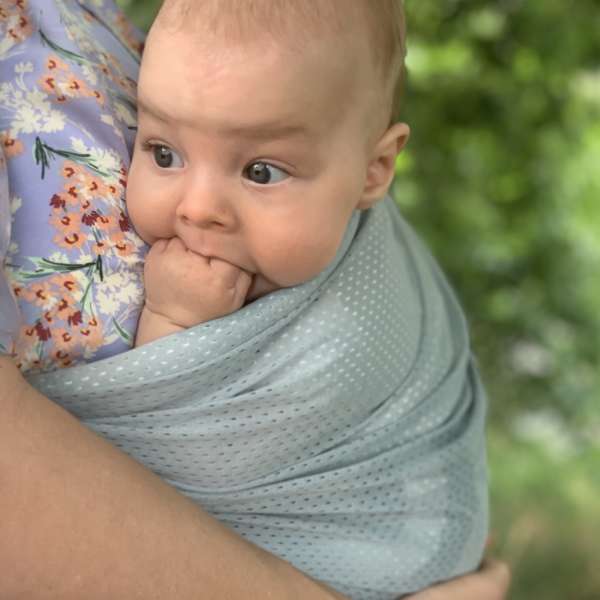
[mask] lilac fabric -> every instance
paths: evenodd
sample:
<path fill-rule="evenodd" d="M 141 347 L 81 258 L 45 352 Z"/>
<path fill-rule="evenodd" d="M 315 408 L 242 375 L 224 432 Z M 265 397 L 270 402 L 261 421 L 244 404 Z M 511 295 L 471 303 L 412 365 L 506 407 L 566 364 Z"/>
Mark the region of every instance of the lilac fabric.
<path fill-rule="evenodd" d="M 0 353 L 10 352 L 19 327 L 20 316 L 10 287 L 0 271 Z M 11 226 L 10 221 L 10 210 L 8 190 L 8 179 L 6 171 L 6 161 L 2 151 L 0 149 L 0 264 L 3 264 L 9 246 Z"/>
<path fill-rule="evenodd" d="M 1 304 L 2 323 L 11 322 L 12 344 L 4 331 L 3 345 L 14 353 L 22 371 L 44 371 L 108 357 L 131 347 L 143 298 L 143 263 L 146 247 L 132 229 L 126 213 L 124 199 L 129 159 L 135 132 L 135 93 L 142 39 L 111 0 L 0 1 L 0 140 L 7 165 L 12 232 L 9 247 L 0 245 L 5 263 Z M 22 322 L 16 323 L 11 297 L 6 291 L 7 281 L 17 299 Z M 8 228 L 5 198 L 1 225 L 5 238 Z"/>

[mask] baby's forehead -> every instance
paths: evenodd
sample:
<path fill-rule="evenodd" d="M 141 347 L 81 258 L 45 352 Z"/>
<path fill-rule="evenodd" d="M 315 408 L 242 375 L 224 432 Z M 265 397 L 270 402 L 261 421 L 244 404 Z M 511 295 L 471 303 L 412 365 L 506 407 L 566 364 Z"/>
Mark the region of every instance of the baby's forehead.
<path fill-rule="evenodd" d="M 228 39 L 233 43 L 251 40 L 261 36 L 269 36 L 280 42 L 284 42 L 301 50 L 303 46 L 315 38 L 343 39 L 347 43 L 360 43 L 365 41 L 369 33 L 367 14 L 369 10 L 364 7 L 369 3 L 359 0 L 264 0 L 170 0 L 165 0 L 157 21 L 169 28 L 195 32 L 198 36 L 207 35 Z"/>
<path fill-rule="evenodd" d="M 352 107 L 379 111 L 385 90 L 380 71 L 373 67 L 374 56 L 371 51 L 370 36 L 358 9 L 339 13 L 340 5 L 357 7 L 363 4 L 363 0 L 342 0 L 289 0 L 218 0 L 194 0 L 185 10 L 186 0 L 166 0 L 163 11 L 149 36 L 146 53 L 155 56 L 166 56 L 163 46 L 168 45 L 169 57 L 179 56 L 188 67 L 185 73 L 169 62 L 170 84 L 176 80 L 176 72 L 181 72 L 180 82 L 201 82 L 205 88 L 207 74 L 210 81 L 223 81 L 222 88 L 232 80 L 222 78 L 219 69 L 230 54 L 237 69 L 249 57 L 258 62 L 268 62 L 270 58 L 261 52 L 274 46 L 274 56 L 285 56 L 287 62 L 276 60 L 276 69 L 262 71 L 262 76 L 255 83 L 270 82 L 260 88 L 278 93 L 282 88 L 274 83 L 284 78 L 297 104 L 313 107 L 320 104 L 320 114 L 326 113 L 336 122 Z M 164 68 L 165 59 L 156 62 L 157 68 L 148 69 L 148 64 L 143 64 L 144 80 L 156 77 L 159 69 Z M 232 95 L 227 89 L 223 89 L 220 98 Z M 291 103 L 290 95 L 285 95 L 285 103 Z M 306 65 L 314 67 L 307 75 Z M 243 10 L 230 12 L 237 5 Z M 264 100 L 267 105 L 272 100 L 270 96 Z M 244 18 L 249 10 L 251 18 Z"/>
<path fill-rule="evenodd" d="M 231 44 L 215 41 L 197 46 L 189 32 L 181 31 L 172 34 L 157 28 L 149 36 L 139 80 L 138 99 L 142 112 L 156 116 L 162 110 L 165 114 L 161 121 L 185 124 L 198 130 L 231 134 L 237 130 L 250 132 L 255 139 L 269 131 L 268 138 L 289 137 L 290 131 L 302 133 L 305 138 L 315 137 L 316 132 L 335 126 L 346 113 L 351 101 L 355 99 L 362 80 L 355 60 L 339 60 L 326 44 L 314 44 L 307 52 L 298 53 L 281 44 L 261 41 L 254 43 Z M 177 94 L 165 94 L 165 90 L 177 89 Z"/>

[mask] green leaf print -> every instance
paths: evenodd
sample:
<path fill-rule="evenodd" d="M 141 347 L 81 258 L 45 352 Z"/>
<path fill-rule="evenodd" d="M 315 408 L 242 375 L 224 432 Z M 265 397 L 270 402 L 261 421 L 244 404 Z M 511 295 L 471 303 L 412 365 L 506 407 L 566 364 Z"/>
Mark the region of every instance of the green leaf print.
<path fill-rule="evenodd" d="M 44 43 L 50 47 L 53 50 L 60 56 L 65 59 L 75 62 L 80 65 L 85 65 L 91 66 L 97 64 L 81 55 L 66 49 L 58 45 L 50 40 L 44 33 L 40 28 L 39 34 Z"/>
<path fill-rule="evenodd" d="M 123 341 L 124 341 L 128 344 L 132 344 L 133 340 L 133 339 L 132 335 L 127 332 L 117 321 L 117 320 L 113 318 L 113 324 L 117 332 Z"/>
<path fill-rule="evenodd" d="M 36 136 L 34 152 L 34 157 L 37 165 L 41 165 L 41 178 L 44 179 L 46 170 L 50 164 L 50 159 L 54 159 L 57 156 L 64 158 L 85 166 L 101 177 L 108 177 L 111 175 L 98 167 L 91 154 L 87 153 L 81 153 L 53 148 Z"/>
<path fill-rule="evenodd" d="M 56 273 L 67 273 L 87 269 L 87 275 L 89 278 L 93 277 L 94 272 L 98 272 L 101 282 L 103 279 L 103 267 L 101 258 L 99 255 L 96 260 L 85 263 L 64 263 L 53 261 L 40 257 L 29 257 L 29 259 L 36 267 L 35 271 L 26 271 L 22 270 L 17 273 L 21 280 L 26 281 L 41 279 Z"/>

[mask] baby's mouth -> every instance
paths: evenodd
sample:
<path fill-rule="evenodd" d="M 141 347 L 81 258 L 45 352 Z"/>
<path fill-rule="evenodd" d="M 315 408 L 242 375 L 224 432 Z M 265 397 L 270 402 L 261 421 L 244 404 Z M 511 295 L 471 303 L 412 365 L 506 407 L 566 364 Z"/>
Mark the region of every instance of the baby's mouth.
<path fill-rule="evenodd" d="M 186 249 L 207 259 L 216 259 L 230 264 L 247 273 L 255 279 L 256 273 L 255 271 L 238 261 L 220 252 L 213 252 L 214 249 L 200 243 L 188 244 L 186 240 L 180 236 L 176 236 L 181 240 Z"/>

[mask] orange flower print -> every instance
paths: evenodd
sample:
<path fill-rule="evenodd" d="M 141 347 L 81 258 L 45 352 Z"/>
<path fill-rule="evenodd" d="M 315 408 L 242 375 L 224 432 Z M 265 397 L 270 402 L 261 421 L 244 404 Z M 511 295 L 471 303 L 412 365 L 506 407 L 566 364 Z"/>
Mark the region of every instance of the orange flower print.
<path fill-rule="evenodd" d="M 76 293 L 80 286 L 80 285 L 76 277 L 74 277 L 72 273 L 59 273 L 49 278 L 49 282 L 56 288 L 57 295 L 61 297 L 65 297 L 67 301 L 71 298 L 68 297 Z"/>
<path fill-rule="evenodd" d="M 75 194 L 64 193 L 54 194 L 50 200 L 49 205 L 56 211 L 61 211 L 66 210 L 67 205 L 73 206 L 79 204 L 79 197 Z"/>
<path fill-rule="evenodd" d="M 76 310 L 68 317 L 67 321 L 70 326 L 75 327 L 83 323 L 82 313 L 80 310 Z"/>
<path fill-rule="evenodd" d="M 65 213 L 52 216 L 49 221 L 52 226 L 60 232 L 67 236 L 70 236 L 76 233 L 80 233 L 81 227 L 81 217 L 79 213 L 69 212 L 65 212 Z"/>
<path fill-rule="evenodd" d="M 67 160 L 63 164 L 61 170 L 61 174 L 63 178 L 68 179 L 81 180 L 85 175 L 85 171 L 84 167 L 72 161 Z"/>
<path fill-rule="evenodd" d="M 128 215 L 125 214 L 124 211 L 120 211 L 119 226 L 121 231 L 127 233 L 125 232 L 130 232 L 133 230 L 130 219 L 129 219 Z"/>
<path fill-rule="evenodd" d="M 116 20 L 116 26 L 129 47 L 140 56 L 143 50 L 144 43 L 137 38 L 135 31 L 130 22 L 124 13 L 119 13 Z"/>
<path fill-rule="evenodd" d="M 38 362 L 35 348 L 42 342 L 48 342 L 52 336 L 49 328 L 38 322 L 33 325 L 23 327 L 17 349 L 17 353 L 25 358 L 25 364 L 30 365 L 34 365 Z"/>
<path fill-rule="evenodd" d="M 50 329 L 46 325 L 41 322 L 37 322 L 33 329 L 35 335 L 40 342 L 46 342 L 51 339 L 51 333 Z"/>
<path fill-rule="evenodd" d="M 53 340 L 57 351 L 58 351 L 65 356 L 77 347 L 77 335 L 73 332 L 65 328 L 55 327 L 53 330 Z"/>
<path fill-rule="evenodd" d="M 104 241 L 98 240 L 93 243 L 92 247 L 92 251 L 94 255 L 98 256 L 102 256 L 106 254 L 111 249 L 109 244 Z"/>
<path fill-rule="evenodd" d="M 28 38 L 33 32 L 33 28 L 30 20 L 26 12 L 28 2 L 23 1 L 15 1 L 12 7 L 5 4 L 1 6 L 0 20 L 7 22 L 8 26 L 5 37 L 11 40 L 15 43 L 21 42 Z"/>
<path fill-rule="evenodd" d="M 50 55 L 47 59 L 46 63 L 46 67 L 49 72 L 60 70 L 67 71 L 69 70 L 69 66 L 59 58 L 55 55 Z"/>
<path fill-rule="evenodd" d="M 99 197 L 105 196 L 108 192 L 108 188 L 99 178 L 88 175 L 85 180 L 84 197 Z"/>
<path fill-rule="evenodd" d="M 84 81 L 78 78 L 71 74 L 66 81 L 66 89 L 68 94 L 73 97 L 78 96 L 91 95 Z"/>
<path fill-rule="evenodd" d="M 45 74 L 39 81 L 40 87 L 41 85 L 42 90 L 51 95 L 58 95 L 58 90 L 56 78 L 50 74 Z"/>
<path fill-rule="evenodd" d="M 130 241 L 128 241 L 122 231 L 116 231 L 111 234 L 110 238 L 110 242 L 112 246 L 116 252 L 119 256 L 129 256 L 134 250 L 133 246 Z"/>
<path fill-rule="evenodd" d="M 60 63 L 56 57 L 50 57 L 46 65 L 47 71 L 39 78 L 38 83 L 43 90 L 49 95 L 54 97 L 55 101 L 60 102 L 64 102 L 70 99 L 84 97 L 94 97 L 93 92 L 89 89 L 84 81 L 75 75 L 65 63 Z"/>
<path fill-rule="evenodd" d="M 100 347 L 104 341 L 103 329 L 94 317 L 87 322 L 87 326 L 81 328 L 80 333 L 85 339 L 84 343 L 86 348 L 90 350 L 94 350 Z"/>
<path fill-rule="evenodd" d="M 9 159 L 17 156 L 22 153 L 24 149 L 23 144 L 20 140 L 11 137 L 7 131 L 2 131 L 0 134 L 0 142 L 4 155 Z"/>
<path fill-rule="evenodd" d="M 48 310 L 52 307 L 55 302 L 51 284 L 47 281 L 37 281 L 21 288 L 19 295 L 27 301 Z"/>
<path fill-rule="evenodd" d="M 67 249 L 81 249 L 87 241 L 86 235 L 83 235 L 81 231 L 69 231 L 66 233 L 60 233 L 56 235 L 53 239 L 54 243 L 58 246 Z"/>
<path fill-rule="evenodd" d="M 120 198 L 122 193 L 122 189 L 121 185 L 109 184 L 107 187 L 108 192 L 115 198 Z"/>
<path fill-rule="evenodd" d="M 70 366 L 73 364 L 73 360 L 69 354 L 61 351 L 55 351 L 55 357 L 58 362 L 58 366 L 65 368 Z"/>
<path fill-rule="evenodd" d="M 71 161 L 65 161 L 61 170 L 61 174 L 66 181 L 64 188 L 69 196 L 73 197 L 73 203 L 79 203 L 80 201 L 83 208 L 87 208 L 86 203 L 89 205 L 89 200 L 95 197 L 102 197 L 109 193 L 108 187 L 103 183 L 101 179 L 91 174 L 88 169 Z"/>
<path fill-rule="evenodd" d="M 105 97 L 103 93 L 98 90 L 91 90 L 91 96 L 94 97 L 100 106 L 104 106 L 105 102 Z"/>
<path fill-rule="evenodd" d="M 95 227 L 101 231 L 108 232 L 115 228 L 115 218 L 111 216 L 104 215 L 95 211 L 91 211 L 94 216 L 94 223 Z"/>

